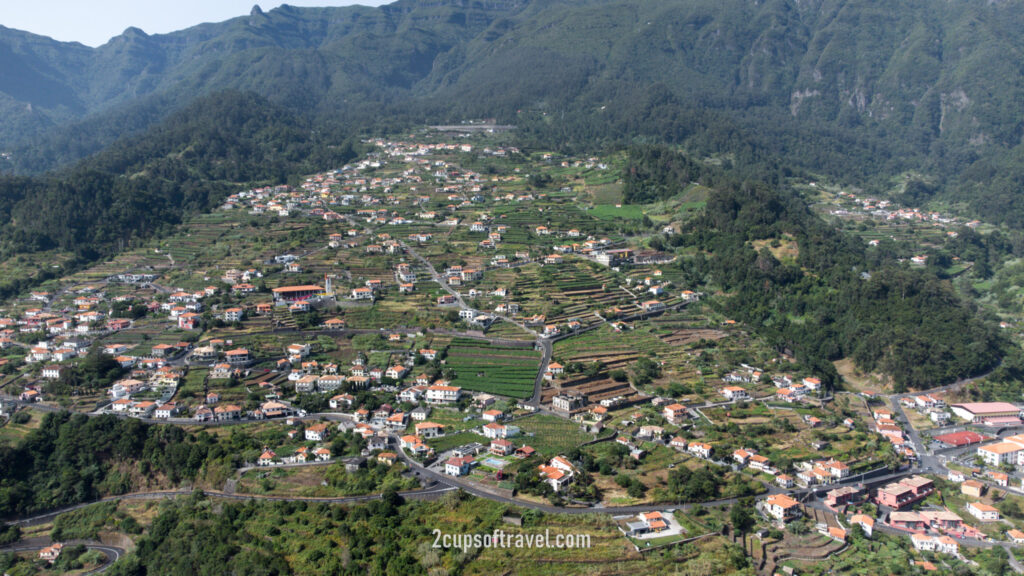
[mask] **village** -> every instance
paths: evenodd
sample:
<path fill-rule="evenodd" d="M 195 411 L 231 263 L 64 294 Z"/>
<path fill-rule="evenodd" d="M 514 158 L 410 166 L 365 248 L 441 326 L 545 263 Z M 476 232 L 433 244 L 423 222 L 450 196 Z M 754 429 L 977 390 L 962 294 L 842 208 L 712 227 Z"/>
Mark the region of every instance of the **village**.
<path fill-rule="evenodd" d="M 592 508 L 614 514 L 622 534 L 637 550 L 671 544 L 721 529 L 725 506 L 752 498 L 758 537 L 740 539 L 763 573 L 800 573 L 801 560 L 786 548 L 841 559 L 852 538 L 905 537 L 922 569 L 942 571 L 957 563 L 971 563 L 972 549 L 1024 546 L 1024 427 L 1020 405 L 1004 402 L 960 402 L 951 387 L 920 394 L 837 391 L 787 353 L 773 349 L 714 307 L 638 224 L 648 218 L 666 237 L 684 232 L 674 210 L 647 214 L 615 202 L 617 158 L 566 158 L 553 153 L 530 157 L 494 138 L 429 133 L 400 140 L 374 139 L 367 157 L 337 170 L 305 177 L 296 185 L 251 189 L 232 194 L 216 212 L 196 217 L 172 235 L 35 290 L 5 306 L 0 321 L 0 415 L 9 430 L 21 415 L 63 410 L 207 430 L 237 428 L 259 440 L 243 454 L 231 491 L 304 497 L 348 495 L 346 475 L 385 478 L 406 490 L 429 483 L 545 510 Z M 942 216 L 896 210 L 847 197 L 873 216 L 947 222 Z"/>

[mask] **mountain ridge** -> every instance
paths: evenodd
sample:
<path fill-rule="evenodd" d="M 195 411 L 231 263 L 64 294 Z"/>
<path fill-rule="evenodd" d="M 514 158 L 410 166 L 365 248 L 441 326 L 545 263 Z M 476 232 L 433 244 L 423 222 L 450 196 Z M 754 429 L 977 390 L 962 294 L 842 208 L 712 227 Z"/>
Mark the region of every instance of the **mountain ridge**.
<path fill-rule="evenodd" d="M 1024 14 L 1014 2 L 903 0 L 882 4 L 861 0 L 671 0 L 655 3 L 626 0 L 399 1 L 382 7 L 299 8 L 286 6 L 156 36 L 132 29 L 95 49 L 0 28 L 0 88 L 0 150 L 12 150 L 15 172 L 36 173 L 74 162 L 124 136 L 117 129 L 93 130 L 96 125 L 124 124 L 126 134 L 138 133 L 196 97 L 222 90 L 247 91 L 315 118 L 364 129 L 387 122 L 410 123 L 486 116 L 525 126 L 547 144 L 583 146 L 651 137 L 684 146 L 698 141 L 702 153 L 732 153 L 743 147 L 770 150 L 786 163 L 881 188 L 902 171 L 924 172 L 940 181 L 937 189 L 969 189 L 974 197 L 993 196 L 985 187 L 993 171 L 1007 176 L 1010 189 L 1024 179 L 1018 158 L 1024 127 L 1017 103 L 1024 100 L 1024 39 L 1014 32 L 1024 25 Z M 978 209 L 994 215 L 1024 211 L 1002 191 Z M 722 126 L 733 126 L 732 137 L 714 133 Z"/>

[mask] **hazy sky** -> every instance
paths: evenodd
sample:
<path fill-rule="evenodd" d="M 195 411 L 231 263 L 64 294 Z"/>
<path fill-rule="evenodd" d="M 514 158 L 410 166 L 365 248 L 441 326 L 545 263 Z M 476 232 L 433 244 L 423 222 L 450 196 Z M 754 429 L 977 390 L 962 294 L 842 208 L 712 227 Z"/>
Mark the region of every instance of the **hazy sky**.
<path fill-rule="evenodd" d="M 248 14 L 256 3 L 266 12 L 282 4 L 297 6 L 342 6 L 356 4 L 374 6 L 390 3 L 390 0 L 291 0 L 284 2 L 275 0 L 12 0 L 0 0 L 0 25 L 50 37 L 63 41 L 77 41 L 90 46 L 100 46 L 132 25 L 150 34 L 166 33 L 206 22 L 217 22 Z"/>

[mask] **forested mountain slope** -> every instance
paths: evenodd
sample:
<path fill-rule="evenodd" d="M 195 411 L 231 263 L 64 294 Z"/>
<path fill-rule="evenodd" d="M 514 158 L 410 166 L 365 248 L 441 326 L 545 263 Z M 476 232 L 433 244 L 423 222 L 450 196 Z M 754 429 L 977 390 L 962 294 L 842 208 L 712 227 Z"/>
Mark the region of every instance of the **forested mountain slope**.
<path fill-rule="evenodd" d="M 126 133 L 137 133 L 198 95 L 229 89 L 252 91 L 286 107 L 352 127 L 485 116 L 521 125 L 525 137 L 560 145 L 590 146 L 643 137 L 685 144 L 702 152 L 736 154 L 741 161 L 764 162 L 767 156 L 785 163 L 883 187 L 891 175 L 912 169 L 925 175 L 922 202 L 937 194 L 971 201 L 980 213 L 1019 224 L 1024 218 L 1014 192 L 1022 181 L 1019 151 L 1024 124 L 1019 103 L 1024 99 L 1023 11 L 1019 2 L 904 0 L 882 3 L 865 0 L 671 0 L 663 2 L 574 0 L 534 1 L 401 0 L 388 6 L 304 9 L 287 7 L 153 37 L 133 28 L 96 50 L 7 29 L 0 30 L 0 148 L 14 151 L 9 168 L 31 172 L 65 164 L 104 147 Z"/>

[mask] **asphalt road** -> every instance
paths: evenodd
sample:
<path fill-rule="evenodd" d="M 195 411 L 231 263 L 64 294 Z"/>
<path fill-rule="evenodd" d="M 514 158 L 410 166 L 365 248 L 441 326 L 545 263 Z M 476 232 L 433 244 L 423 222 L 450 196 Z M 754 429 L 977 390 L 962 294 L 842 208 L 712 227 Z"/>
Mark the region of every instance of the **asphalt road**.
<path fill-rule="evenodd" d="M 666 503 L 613 507 L 596 506 L 562 507 L 544 503 L 528 501 L 495 493 L 475 483 L 452 477 L 424 467 L 407 456 L 399 446 L 398 453 L 426 489 L 399 493 L 406 499 L 435 499 L 448 492 L 459 489 L 479 497 L 554 514 L 580 514 L 599 513 L 617 515 L 632 515 L 643 512 L 672 509 L 690 509 L 699 503 Z M 920 462 L 908 470 L 870 479 L 872 484 L 885 482 L 914 473 L 928 472 L 941 473 L 945 468 L 940 460 L 928 451 L 916 430 L 910 426 L 899 400 L 916 394 L 907 393 L 887 397 L 893 400 L 912 444 L 919 455 Z M 205 493 L 210 497 L 240 501 L 255 500 L 319 502 L 333 504 L 353 504 L 379 499 L 381 494 L 331 498 L 297 497 L 239 494 L 213 491 Z M 551 360 L 554 342 L 577 333 L 551 338 L 543 338 L 538 335 L 534 343 L 543 353 L 530 404 L 539 406 L 543 381 L 543 374 Z M 106 498 L 100 501 L 121 500 L 147 500 L 192 495 L 191 489 L 170 491 L 136 493 Z M 93 503 L 85 503 L 29 518 L 8 523 L 27 526 L 48 522 L 60 514 L 87 506 Z M 427 266 L 433 279 L 457 299 L 461 307 L 468 308 L 459 293 L 447 285 L 429 262 L 414 251 L 406 248 L 411 255 Z M 108 564 L 92 573 L 102 572 L 124 552 L 120 549 L 97 544 L 89 547 L 102 551 L 110 560 Z M 796 497 L 810 495 L 815 489 L 785 491 L 769 485 L 768 493 L 788 492 Z M 948 390 L 987 376 L 983 374 L 931 390 Z M 698 504 L 702 506 L 728 506 L 736 502 L 738 498 L 728 498 Z M 148 420 L 154 423 L 196 424 L 193 420 L 173 419 L 169 420 Z M 44 411 L 55 412 L 63 409 L 42 404 L 32 404 L 33 408 Z M 326 331 L 304 331 L 289 329 L 277 331 L 301 334 L 322 334 Z M 856 483 L 859 479 L 855 477 L 841 483 L 829 485 L 828 490 L 842 485 Z M 336 331 L 342 333 L 377 333 L 377 330 L 349 330 Z M 0 394 L 0 398 L 21 405 L 16 397 Z M 323 416 L 331 420 L 345 418 L 337 413 L 309 417 Z M 208 424 L 217 425 L 229 425 L 247 422 L 241 420 Z M 643 313 L 622 319 L 626 321 L 642 318 Z M 984 542 L 971 542 L 970 545 L 989 546 L 993 544 Z M 598 323 L 578 331 L 583 332 L 603 325 Z M 680 303 L 672 308 L 684 307 L 686 303 Z"/>
<path fill-rule="evenodd" d="M 194 491 L 189 489 L 132 493 L 108 497 L 95 501 L 83 503 L 47 512 L 36 516 L 5 522 L 6 525 L 14 525 L 26 527 L 49 523 L 59 515 L 102 502 L 129 500 L 158 500 L 193 495 Z M 310 503 L 343 504 L 355 504 L 380 499 L 382 495 L 378 493 L 345 497 L 300 497 L 228 493 L 217 491 L 203 491 L 206 497 L 239 501 L 263 500 L 268 501 L 300 501 Z M 402 498 L 418 500 L 433 500 L 456 488 L 444 484 L 428 483 L 425 489 L 397 492 Z"/>
<path fill-rule="evenodd" d="M 84 540 L 71 540 L 64 543 L 66 545 L 84 545 L 87 549 L 99 551 L 104 554 L 106 561 L 100 566 L 87 572 L 83 572 L 81 576 L 86 576 L 105 572 L 125 553 L 124 549 L 104 544 L 100 542 Z M 0 552 L 36 552 L 48 546 L 53 542 L 46 542 L 30 543 L 26 542 L 21 545 L 17 545 L 5 547 L 0 547 Z M 47 538 L 41 540 L 50 540 Z"/>

